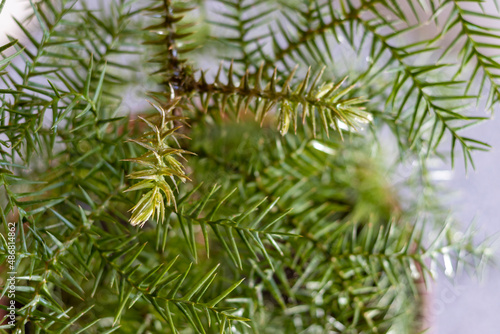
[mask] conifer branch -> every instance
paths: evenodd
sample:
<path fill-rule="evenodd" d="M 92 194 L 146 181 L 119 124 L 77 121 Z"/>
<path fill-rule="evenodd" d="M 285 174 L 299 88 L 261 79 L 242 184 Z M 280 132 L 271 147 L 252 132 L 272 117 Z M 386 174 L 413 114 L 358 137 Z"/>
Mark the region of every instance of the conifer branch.
<path fill-rule="evenodd" d="M 141 297 L 150 302 L 169 326 L 174 334 L 178 331 L 172 317 L 170 306 L 175 305 L 197 333 L 205 333 L 205 326 L 202 322 L 199 313 L 203 312 L 207 317 L 207 322 L 217 321 L 222 330 L 228 321 L 231 326 L 231 321 L 248 321 L 248 319 L 230 314 L 231 309 L 217 307 L 217 304 L 229 295 L 243 280 L 237 282 L 214 298 L 205 302 L 200 301 L 209 288 L 215 278 L 218 265 L 196 282 L 189 290 L 179 297 L 178 293 L 180 289 L 185 289 L 183 284 L 193 265 L 188 266 L 187 270 L 182 273 L 171 275 L 169 271 L 178 258 L 175 258 L 167 264 L 162 264 L 139 276 L 137 275 L 138 265 L 130 269 L 122 263 L 117 263 L 118 254 L 128 254 L 131 248 L 118 249 L 111 254 L 97 246 L 98 251 L 102 259 L 122 277 L 130 287 L 139 293 L 134 302 L 131 298 L 131 291 L 122 288 L 120 299 L 120 307 L 115 317 L 115 323 L 123 316 L 124 306 L 128 303 L 134 304 L 136 300 Z M 131 256 L 133 260 L 139 256 L 142 249 L 141 248 Z M 214 314 L 215 320 L 211 319 Z M 130 263 L 133 261 L 124 261 Z"/>
<path fill-rule="evenodd" d="M 298 22 L 285 11 L 283 12 L 288 24 L 294 27 L 297 33 L 297 37 L 292 37 L 285 27 L 278 21 L 280 34 L 286 37 L 287 44 L 284 48 L 279 43 L 277 32 L 270 32 L 275 52 L 273 58 L 267 60 L 267 64 L 271 64 L 276 61 L 282 62 L 285 66 L 289 66 L 286 61 L 287 56 L 293 57 L 294 51 L 302 62 L 308 63 L 310 59 L 306 57 L 306 52 L 310 54 L 314 60 L 320 58 L 323 64 L 327 63 L 322 51 L 318 47 L 315 40 L 320 36 L 328 55 L 333 60 L 332 46 L 328 41 L 327 33 L 331 32 L 338 42 L 338 34 L 336 29 L 359 18 L 362 13 L 369 8 L 377 3 L 377 1 L 365 2 L 356 8 L 351 8 L 350 12 L 344 12 L 340 15 L 336 15 L 332 2 L 327 3 L 329 14 L 329 22 L 325 22 L 320 12 L 321 8 L 318 2 L 314 1 L 307 12 L 300 11 L 301 16 L 314 18 L 314 21 L 319 20 L 317 27 L 310 27 L 311 21 L 308 25 L 308 29 L 303 28 L 305 25 Z"/>
<path fill-rule="evenodd" d="M 475 59 L 476 63 L 472 72 L 472 76 L 467 78 L 468 82 L 465 93 L 469 91 L 475 79 L 478 78 L 480 83 L 478 94 L 478 100 L 485 89 L 485 81 L 488 80 L 491 87 L 488 98 L 488 102 L 490 109 L 500 101 L 500 85 L 497 81 L 500 64 L 496 61 L 496 57 L 481 50 L 487 49 L 491 50 L 496 48 L 496 44 L 478 41 L 481 38 L 488 38 L 499 39 L 494 29 L 476 24 L 471 21 L 475 18 L 489 20 L 500 20 L 495 16 L 489 15 L 483 11 L 467 10 L 462 9 L 458 1 L 447 1 L 440 5 L 442 9 L 451 2 L 452 10 L 445 26 L 439 36 L 442 39 L 447 37 L 451 38 L 450 34 L 453 27 L 460 25 L 460 31 L 457 36 L 453 37 L 454 41 L 449 44 L 443 52 L 441 58 L 447 55 L 456 44 L 460 36 L 465 36 L 466 41 L 463 45 L 461 53 L 462 63 L 456 74 L 457 76 L 464 72 L 466 64 L 470 63 L 472 59 Z M 480 69 L 483 72 L 482 75 L 478 73 Z"/>
<path fill-rule="evenodd" d="M 304 79 L 292 89 L 291 87 L 295 71 L 290 74 L 279 88 L 276 68 L 269 82 L 262 88 L 263 81 L 262 76 L 264 65 L 262 64 L 253 81 L 248 71 L 242 77 L 238 86 L 233 81 L 234 72 L 232 65 L 228 72 L 228 83 L 224 84 L 220 80 L 221 66 L 214 82 L 208 84 L 203 73 L 198 81 L 193 83 L 192 89 L 200 94 L 203 107 L 208 112 L 208 106 L 212 98 L 216 100 L 221 113 L 225 111 L 229 101 L 237 119 L 253 106 L 256 121 L 262 124 L 266 117 L 275 106 L 279 113 L 279 130 L 284 136 L 291 125 L 296 133 L 300 109 L 303 124 L 308 120 L 311 125 L 313 135 L 317 133 L 316 124 L 316 117 L 319 117 L 324 131 L 328 136 L 329 128 L 333 128 L 340 133 L 345 126 L 356 128 L 358 123 L 368 123 L 372 117 L 358 105 L 366 101 L 361 98 L 344 98 L 354 86 L 340 89 L 346 78 L 336 83 L 326 83 L 320 84 L 323 71 L 320 71 L 310 85 L 311 68 Z"/>
<path fill-rule="evenodd" d="M 281 255 L 281 250 L 274 238 L 291 237 L 301 237 L 297 235 L 280 231 L 276 227 L 286 216 L 290 210 L 274 215 L 270 213 L 276 205 L 278 199 L 274 200 L 265 207 L 266 198 L 253 203 L 237 214 L 229 216 L 220 212 L 222 207 L 238 189 L 234 189 L 226 195 L 219 199 L 212 205 L 208 205 L 221 186 L 214 186 L 210 192 L 201 198 L 197 204 L 191 207 L 185 204 L 178 209 L 177 218 L 185 240 L 195 261 L 198 261 L 195 233 L 193 227 L 193 223 L 201 227 L 205 248 L 206 256 L 210 257 L 210 240 L 207 225 L 211 228 L 215 236 L 231 259 L 235 266 L 241 270 L 243 269 L 242 255 L 236 242 L 237 238 L 248 250 L 254 259 L 258 261 L 263 256 L 272 268 L 273 261 L 262 238 L 266 238 Z M 199 217 L 203 211 L 207 212 L 205 217 Z M 189 199 L 185 197 L 181 200 L 185 203 Z"/>
<path fill-rule="evenodd" d="M 220 58 L 227 61 L 233 61 L 237 64 L 241 64 L 245 70 L 253 68 L 258 62 L 256 58 L 259 51 L 258 43 L 265 36 L 258 32 L 258 31 L 267 20 L 269 15 L 275 11 L 273 4 L 266 0 L 249 1 L 242 0 L 220 2 L 226 11 L 215 11 L 226 21 L 216 20 L 208 20 L 215 28 L 223 28 L 229 32 L 230 37 L 222 37 L 218 34 L 211 37 L 215 40 L 222 43 L 238 53 L 238 56 L 233 57 L 221 53 Z"/>
<path fill-rule="evenodd" d="M 470 163 L 474 167 L 471 151 L 476 150 L 486 150 L 492 146 L 470 138 L 464 137 L 458 134 L 458 130 L 468 125 L 462 123 L 468 121 L 474 124 L 479 120 L 484 119 L 460 114 L 455 110 L 462 107 L 454 101 L 470 98 L 469 96 L 455 95 L 432 95 L 427 92 L 425 88 L 448 84 L 446 83 L 434 83 L 430 84 L 420 81 L 419 76 L 440 68 L 440 65 L 418 66 L 410 66 L 402 58 L 409 56 L 405 49 L 392 46 L 383 35 L 377 32 L 377 27 L 364 21 L 360 21 L 364 26 L 382 46 L 382 48 L 388 50 L 392 56 L 390 61 L 395 61 L 401 66 L 404 72 L 403 79 L 395 84 L 395 88 L 391 95 L 396 96 L 399 90 L 403 88 L 403 83 L 407 80 L 411 80 L 411 88 L 405 93 L 406 97 L 416 91 L 417 95 L 414 108 L 412 109 L 411 120 L 409 128 L 408 140 L 412 145 L 423 134 L 422 129 L 427 120 L 434 118 L 434 122 L 427 146 L 427 152 L 435 151 L 443 136 L 446 130 L 452 137 L 451 148 L 452 165 L 453 164 L 455 144 L 458 142 L 461 146 L 463 153 L 465 167 Z M 398 109 L 395 119 L 397 121 L 401 116 L 408 98 L 405 97 Z M 438 103 L 442 101 L 446 102 L 448 101 L 455 102 L 455 105 L 449 106 Z M 463 122 L 458 125 L 450 125 L 454 121 Z M 424 108 L 422 112 L 421 110 L 420 105 Z"/>
<path fill-rule="evenodd" d="M 174 157 L 177 156 L 183 158 L 182 154 L 188 154 L 192 153 L 181 149 L 173 148 L 170 143 L 172 139 L 175 141 L 177 137 L 186 137 L 176 131 L 181 127 L 174 127 L 173 122 L 185 119 L 185 117 L 178 116 L 174 116 L 172 112 L 179 100 L 177 99 L 172 101 L 168 109 L 152 104 L 160 114 L 156 123 L 141 117 L 141 119 L 153 130 L 146 133 L 138 139 L 131 141 L 145 148 L 147 152 L 139 157 L 122 160 L 137 163 L 147 167 L 147 169 L 134 172 L 127 176 L 131 179 L 143 180 L 130 187 L 125 191 L 135 191 L 143 189 L 151 189 L 145 194 L 143 194 L 139 202 L 131 209 L 132 215 L 130 222 L 133 226 L 140 225 L 141 227 L 147 222 L 150 217 L 154 217 L 156 212 L 156 221 L 163 222 L 165 215 L 165 207 L 162 192 L 166 199 L 167 205 L 173 204 L 175 208 L 176 204 L 175 196 L 171 187 L 165 178 L 170 179 L 174 182 L 175 187 L 177 187 L 174 177 L 178 178 L 183 182 L 189 179 L 185 173 L 183 165 Z"/>
<path fill-rule="evenodd" d="M 171 86 L 175 92 L 180 92 L 184 90 L 185 82 L 191 78 L 192 72 L 190 65 L 187 65 L 185 59 L 180 58 L 181 54 L 191 51 L 195 47 L 189 44 L 183 48 L 179 48 L 177 44 L 180 39 L 184 40 L 193 33 L 183 31 L 191 25 L 180 23 L 183 18 L 183 13 L 191 11 L 192 7 L 174 5 L 172 0 L 157 0 L 158 6 L 147 9 L 149 15 L 155 17 L 160 16 L 160 23 L 147 26 L 144 30 L 151 32 L 154 36 L 152 40 L 148 40 L 143 44 L 158 45 L 162 47 L 161 51 L 157 53 L 151 58 L 150 62 L 160 64 L 160 68 L 154 73 L 162 76 L 162 82 L 166 87 Z"/>
<path fill-rule="evenodd" d="M 11 64 L 12 69 L 21 77 L 18 81 L 9 73 L 5 74 L 6 79 L 2 75 L 2 80 L 7 86 L 15 87 L 15 93 L 11 93 L 14 99 L 8 101 L 4 100 L 5 104 L 2 109 L 2 119 L 4 122 L 8 119 L 10 125 L 6 125 L 3 130 L 9 137 L 10 146 L 14 152 L 18 153 L 20 157 L 29 161 L 30 156 L 24 156 L 21 147 L 23 143 L 27 146 L 23 149 L 28 152 L 32 151 L 35 145 L 40 145 L 41 141 L 37 134 L 38 131 L 42 125 L 45 109 L 36 110 L 36 104 L 28 103 L 32 100 L 42 104 L 45 100 L 37 95 L 37 93 L 50 97 L 52 95 L 38 85 L 29 83 L 32 78 L 52 72 L 50 71 L 37 71 L 37 69 L 47 67 L 61 67 L 56 64 L 44 62 L 42 58 L 55 46 L 64 46 L 72 42 L 69 38 L 65 40 L 55 36 L 56 30 L 63 18 L 71 13 L 72 5 L 62 7 L 61 11 L 54 11 L 52 21 L 47 20 L 47 15 L 36 16 L 43 30 L 43 34 L 40 42 L 27 30 L 21 22 L 15 21 L 35 49 L 34 53 L 30 51 L 28 47 L 18 42 L 19 51 L 25 58 L 26 63 L 29 64 L 24 72 L 15 65 Z M 12 162 L 16 158 L 12 153 Z M 41 21 L 42 16 L 46 21 Z"/>

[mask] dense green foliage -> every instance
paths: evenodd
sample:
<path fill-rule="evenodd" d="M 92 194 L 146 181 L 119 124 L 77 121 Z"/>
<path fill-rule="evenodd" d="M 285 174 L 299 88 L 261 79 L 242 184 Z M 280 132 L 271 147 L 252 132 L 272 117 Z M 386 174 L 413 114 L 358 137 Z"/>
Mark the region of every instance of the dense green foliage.
<path fill-rule="evenodd" d="M 478 271 L 487 261 L 487 246 L 475 244 L 472 234 L 459 232 L 455 222 L 440 205 L 425 162 L 438 158 L 454 160 L 454 150 L 460 150 L 466 166 L 472 163 L 472 151 L 488 149 L 489 144 L 464 136 L 462 130 L 487 118 L 473 115 L 474 104 L 493 110 L 500 98 L 497 32 L 482 21 L 500 21 L 498 14 L 486 13 L 480 3 L 447 0 L 297 1 L 274 0 L 152 1 L 110 0 L 96 9 L 86 0 L 32 0 L 29 18 L 18 24 L 25 35 L 8 37 L 12 42 L 0 47 L 0 122 L 0 203 L 2 272 L 7 272 L 9 222 L 16 226 L 16 333 L 37 333 L 413 333 L 423 330 L 421 296 L 437 268 L 452 278 L 464 265 Z M 412 172 L 401 178 L 397 169 L 410 161 Z M 151 101 L 150 105 L 137 103 L 132 96 Z M 8 286 L 3 279 L 2 296 L 8 296 Z M 12 330 L 5 321 L 0 327 L 4 333 Z"/>

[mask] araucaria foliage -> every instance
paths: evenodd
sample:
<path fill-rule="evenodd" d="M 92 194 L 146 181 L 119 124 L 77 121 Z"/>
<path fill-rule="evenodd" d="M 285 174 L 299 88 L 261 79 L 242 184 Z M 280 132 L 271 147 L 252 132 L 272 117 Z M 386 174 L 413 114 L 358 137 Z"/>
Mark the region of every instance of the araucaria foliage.
<path fill-rule="evenodd" d="M 465 265 L 476 271 L 488 260 L 486 245 L 474 243 L 472 233 L 457 232 L 457 224 L 440 205 L 426 165 L 430 158 L 454 162 L 457 149 L 468 167 L 474 150 L 488 150 L 489 144 L 464 136 L 462 130 L 487 118 L 474 113 L 475 108 L 493 109 L 500 101 L 499 35 L 490 22 L 500 22 L 499 13 L 486 13 L 479 2 L 448 0 L 206 0 L 109 0 L 96 7 L 96 0 L 32 0 L 27 20 L 17 22 L 23 36 L 8 36 L 10 42 L 0 47 L 0 155 L 0 199 L 2 279 L 2 309 L 8 311 L 0 328 L 5 333 L 416 333 L 426 328 L 422 294 L 439 271 L 453 278 Z M 7 284 L 8 272 L 15 272 L 15 294 Z M 15 300 L 15 320 L 9 319 L 8 299 Z M 410 164 L 413 169 L 402 177 L 397 171 Z"/>

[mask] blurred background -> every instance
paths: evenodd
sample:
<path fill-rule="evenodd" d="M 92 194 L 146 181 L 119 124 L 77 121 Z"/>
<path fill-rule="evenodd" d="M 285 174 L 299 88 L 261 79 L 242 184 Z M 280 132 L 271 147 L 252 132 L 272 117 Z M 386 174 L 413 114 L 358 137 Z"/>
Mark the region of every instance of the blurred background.
<path fill-rule="evenodd" d="M 494 147 L 488 152 L 475 152 L 474 157 L 476 170 L 469 170 L 467 174 L 462 163 L 457 163 L 452 171 L 448 164 L 440 164 L 436 167 L 444 186 L 448 188 L 452 194 L 451 199 L 447 201 L 449 210 L 463 225 L 464 230 L 473 224 L 478 231 L 478 240 L 489 238 L 498 239 L 500 230 L 500 150 L 500 122 L 493 112 L 490 121 L 482 123 L 468 130 L 466 134 L 470 137 L 485 141 Z M 482 277 L 478 277 L 477 273 L 465 273 L 452 282 L 440 276 L 430 292 L 429 309 L 427 322 L 433 326 L 428 333 L 438 334 L 467 333 L 499 334 L 498 317 L 500 313 L 500 266 L 494 265 L 489 267 Z M 12 17 L 13 16 L 21 20 L 30 7 L 29 1 L 19 0 L 6 0 L 4 8 L 0 16 L 0 45 L 8 41 L 6 34 L 17 37 L 20 31 Z M 498 242 L 494 242 L 495 261 L 499 263 L 500 253 Z M 129 100 L 130 104 L 127 109 L 134 110 L 142 102 Z M 496 12 L 493 0 L 486 0 L 485 7 Z M 485 111 L 478 110 L 478 114 L 485 114 Z M 26 29 L 37 29 L 27 25 Z"/>

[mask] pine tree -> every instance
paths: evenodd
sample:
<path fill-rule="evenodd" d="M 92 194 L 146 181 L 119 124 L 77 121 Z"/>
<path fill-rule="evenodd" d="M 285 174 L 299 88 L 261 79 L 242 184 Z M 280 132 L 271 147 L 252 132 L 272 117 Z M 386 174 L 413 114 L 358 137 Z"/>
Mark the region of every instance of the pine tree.
<path fill-rule="evenodd" d="M 471 231 L 464 233 L 439 200 L 443 193 L 430 179 L 428 161 L 438 159 L 454 163 L 457 150 L 466 166 L 473 165 L 473 150 L 488 150 L 489 144 L 464 136 L 462 130 L 486 119 L 473 110 L 496 108 L 500 95 L 497 30 L 489 23 L 500 21 L 500 14 L 486 12 L 481 1 L 431 0 L 321 0 L 105 1 L 97 8 L 84 0 L 32 0 L 28 19 L 16 21 L 24 36 L 9 36 L 10 42 L 0 47 L 1 150 L 0 171 L 2 236 L 0 250 L 4 275 L 2 295 L 16 301 L 16 318 L 12 325 L 7 313 L 0 330 L 5 333 L 416 333 L 422 330 L 422 293 L 440 272 L 452 278 L 464 269 L 479 271 L 488 261 L 488 244 L 476 242 Z M 15 296 L 10 296 L 7 272 L 15 272 Z M 150 104 L 133 104 L 132 94 Z M 405 164 L 413 167 L 403 176 L 398 172 Z M 28 21 L 39 30 L 26 29 Z M 9 313 L 7 302 L 0 307 Z"/>

